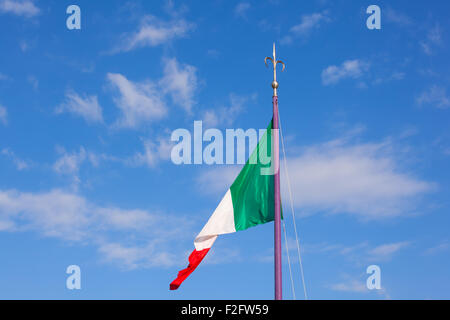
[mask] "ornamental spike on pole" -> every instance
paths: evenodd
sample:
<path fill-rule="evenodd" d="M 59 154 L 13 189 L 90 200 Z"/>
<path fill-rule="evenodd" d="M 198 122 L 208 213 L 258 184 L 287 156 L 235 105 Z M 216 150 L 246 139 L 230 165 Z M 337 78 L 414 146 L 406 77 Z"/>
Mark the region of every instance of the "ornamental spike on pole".
<path fill-rule="evenodd" d="M 276 59 L 276 52 L 275 43 L 273 43 L 273 58 L 270 57 L 266 57 L 264 61 L 265 61 L 265 65 L 268 66 L 267 61 L 268 60 L 270 60 L 272 62 L 273 68 L 273 80 L 272 84 L 273 92 L 273 96 L 277 96 L 277 92 L 278 84 L 277 80 L 276 73 L 277 64 L 280 63 L 282 66 L 282 73 L 285 69 L 285 64 L 283 61 L 279 60 Z"/>
<path fill-rule="evenodd" d="M 273 150 L 272 156 L 273 162 L 273 167 L 275 168 L 274 177 L 274 214 L 275 212 L 274 221 L 274 250 L 275 296 L 275 300 L 282 300 L 282 282 L 281 237 L 281 210 L 280 187 L 279 160 L 279 123 L 277 90 L 279 85 L 276 76 L 276 68 L 278 64 L 282 64 L 282 72 L 285 68 L 284 62 L 276 59 L 275 42 L 273 45 L 273 58 L 269 57 L 265 57 L 265 63 L 267 67 L 267 60 L 271 61 L 273 65 L 273 80 L 272 84 L 273 92 L 273 96 L 272 100 L 273 104 Z"/>

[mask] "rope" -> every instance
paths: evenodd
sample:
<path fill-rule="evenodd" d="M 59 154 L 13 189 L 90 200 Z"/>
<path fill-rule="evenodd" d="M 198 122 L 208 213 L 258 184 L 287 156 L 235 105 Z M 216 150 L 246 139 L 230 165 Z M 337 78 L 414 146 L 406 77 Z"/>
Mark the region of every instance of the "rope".
<path fill-rule="evenodd" d="M 302 263 L 300 246 L 299 241 L 296 224 L 295 213 L 293 204 L 293 200 L 291 186 L 289 178 L 285 148 L 283 135 L 282 131 L 281 118 L 279 114 L 279 121 L 280 135 L 281 139 L 285 173 L 288 184 L 288 188 L 290 200 L 290 204 L 292 215 L 294 229 L 296 240 L 299 263 L 301 271 L 301 276 L 304 293 L 305 300 L 308 300 L 304 276 L 304 272 Z M 284 220 L 283 222 L 283 228 L 284 226 Z M 286 231 L 285 233 L 285 239 L 286 237 Z M 287 245 L 287 239 L 286 241 L 286 247 Z M 289 257 L 288 260 L 289 262 Z"/>
<path fill-rule="evenodd" d="M 283 226 L 285 243 L 286 247 L 287 255 L 289 270 L 290 277 L 291 283 L 292 292 L 293 296 L 293 300 L 296 300 L 296 297 L 294 283 L 293 279 L 291 266 L 290 257 L 288 246 L 286 231 L 284 220 L 283 220 L 282 224 Z"/>

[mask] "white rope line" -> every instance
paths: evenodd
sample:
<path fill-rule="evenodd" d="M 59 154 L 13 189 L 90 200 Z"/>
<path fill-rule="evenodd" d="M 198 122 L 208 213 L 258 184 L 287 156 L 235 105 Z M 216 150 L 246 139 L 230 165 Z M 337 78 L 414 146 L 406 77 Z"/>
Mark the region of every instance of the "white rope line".
<path fill-rule="evenodd" d="M 287 255 L 289 270 L 290 277 L 291 283 L 292 292 L 293 296 L 293 300 L 296 300 L 296 297 L 294 283 L 293 279 L 291 266 L 290 257 L 288 246 L 286 231 L 284 220 L 283 219 L 282 224 L 283 226 L 285 243 L 286 247 Z"/>
<path fill-rule="evenodd" d="M 290 200 L 290 204 L 292 215 L 294 230 L 296 239 L 297 249 L 299 259 L 299 263 L 301 272 L 301 276 L 304 293 L 305 299 L 306 300 L 308 299 L 307 294 L 304 276 L 304 272 L 302 263 L 300 246 L 299 241 L 296 224 L 295 213 L 293 204 L 293 200 L 291 186 L 288 171 L 286 156 L 284 141 L 283 132 L 282 134 L 281 118 L 279 114 L 279 120 L 280 134 L 282 145 L 282 147 L 284 162 L 285 173 L 287 181 Z"/>

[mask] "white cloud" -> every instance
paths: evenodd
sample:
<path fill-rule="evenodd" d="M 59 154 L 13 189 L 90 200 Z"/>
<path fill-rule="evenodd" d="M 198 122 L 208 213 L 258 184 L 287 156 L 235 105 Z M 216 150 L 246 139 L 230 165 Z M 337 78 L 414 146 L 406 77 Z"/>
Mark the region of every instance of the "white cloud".
<path fill-rule="evenodd" d="M 434 54 L 434 48 L 437 46 L 441 45 L 442 41 L 442 32 L 440 27 L 437 23 L 433 28 L 430 29 L 425 40 L 419 42 L 420 45 L 425 54 L 430 55 Z"/>
<path fill-rule="evenodd" d="M 247 12 L 251 7 L 250 3 L 246 2 L 241 2 L 237 4 L 234 11 L 237 17 L 246 18 L 246 14 Z"/>
<path fill-rule="evenodd" d="M 27 169 L 31 166 L 31 163 L 28 161 L 23 160 L 16 156 L 16 154 L 11 150 L 7 148 L 5 148 L 1 150 L 0 154 L 1 154 L 10 158 L 13 162 L 17 169 L 17 170 L 21 171 Z"/>
<path fill-rule="evenodd" d="M 405 73 L 401 72 L 395 72 L 391 75 L 390 79 L 397 80 L 403 80 L 405 77 Z"/>
<path fill-rule="evenodd" d="M 33 90 L 37 91 L 39 88 L 39 80 L 33 75 L 29 75 L 28 77 L 27 75 L 27 80 L 31 85 L 33 88 Z"/>
<path fill-rule="evenodd" d="M 122 266 L 128 269 L 132 270 L 137 268 L 139 264 L 143 257 L 147 256 L 145 248 L 131 247 L 125 247 L 124 245 L 117 243 L 107 243 L 100 246 L 98 250 L 102 255 L 104 260 L 108 262 L 117 262 Z"/>
<path fill-rule="evenodd" d="M 376 78 L 373 80 L 373 84 L 377 85 L 390 82 L 393 81 L 399 81 L 404 79 L 406 74 L 404 72 L 400 72 L 396 71 L 391 74 L 387 76 L 380 76 Z"/>
<path fill-rule="evenodd" d="M 135 167 L 146 166 L 150 168 L 155 168 L 162 161 L 170 160 L 171 156 L 171 151 L 174 143 L 168 138 L 159 137 L 155 139 L 141 139 L 143 144 L 143 152 L 136 152 L 133 156 L 119 157 L 102 153 L 95 153 L 87 150 L 83 147 L 80 147 L 79 151 L 67 152 L 63 148 L 59 147 L 57 149 L 60 155 L 53 165 L 53 170 L 58 174 L 70 177 L 72 180 L 72 186 L 76 190 L 81 181 L 79 174 L 83 164 L 88 163 L 97 168 L 102 162 L 115 162 L 130 167 Z"/>
<path fill-rule="evenodd" d="M 393 256 L 401 250 L 410 246 L 411 242 L 405 241 L 386 243 L 375 246 L 371 245 L 366 241 L 353 245 L 345 245 L 337 243 L 329 244 L 330 243 L 307 244 L 303 244 L 303 251 L 307 254 L 324 254 L 329 255 L 333 254 L 342 256 L 349 260 L 358 264 L 377 263 L 389 261 L 393 258 Z"/>
<path fill-rule="evenodd" d="M 88 122 L 93 123 L 103 123 L 102 109 L 98 102 L 98 99 L 96 95 L 90 96 L 80 96 L 75 92 L 71 90 L 66 91 L 65 100 L 60 106 L 55 109 L 56 113 L 60 113 L 67 112 L 80 116 Z"/>
<path fill-rule="evenodd" d="M 427 36 L 428 39 L 431 43 L 436 44 L 440 44 L 441 42 L 442 35 L 441 28 L 440 29 L 439 25 L 435 25 L 429 32 Z"/>
<path fill-rule="evenodd" d="M 0 221 L 6 222 L 9 226 L 10 231 L 38 230 L 45 236 L 61 238 L 67 240 L 82 240 L 86 235 L 84 228 L 89 224 L 88 203 L 82 198 L 72 194 L 65 193 L 59 190 L 54 190 L 43 194 L 24 193 L 13 190 L 0 191 Z"/>
<path fill-rule="evenodd" d="M 356 293 L 366 293 L 370 291 L 368 290 L 365 282 L 353 279 L 351 280 L 330 285 L 329 288 L 335 291 L 349 292 Z"/>
<path fill-rule="evenodd" d="M 155 140 L 143 140 L 144 148 L 144 152 L 138 152 L 132 157 L 126 160 L 126 164 L 133 166 L 140 166 L 145 165 L 153 169 L 162 160 L 170 160 L 171 152 L 173 143 L 168 139 L 159 138 Z"/>
<path fill-rule="evenodd" d="M 38 43 L 38 38 L 36 37 L 32 38 L 29 38 L 20 40 L 18 43 L 19 46 L 22 52 L 25 53 L 36 47 Z"/>
<path fill-rule="evenodd" d="M 438 108 L 444 109 L 450 107 L 450 97 L 448 96 L 445 88 L 440 86 L 435 85 L 430 88 L 422 93 L 416 100 L 417 104 L 421 106 L 426 104 L 433 105 Z"/>
<path fill-rule="evenodd" d="M 402 241 L 404 242 L 400 242 L 385 244 L 381 245 L 374 248 L 368 252 L 371 261 L 375 261 L 376 262 L 390 260 L 393 254 L 394 254 L 400 250 L 410 245 L 410 242 L 406 241 Z"/>
<path fill-rule="evenodd" d="M 389 140 L 379 143 L 351 143 L 350 138 L 346 137 L 303 148 L 298 156 L 289 156 L 287 160 L 289 177 L 292 188 L 294 206 L 304 215 L 320 213 L 337 214 L 351 214 L 362 220 L 384 219 L 417 214 L 420 197 L 436 188 L 434 184 L 415 177 L 402 167 L 401 150 L 397 154 L 393 152 L 400 149 Z M 224 193 L 239 173 L 239 166 L 223 166 L 209 168 L 199 175 L 198 182 L 199 188 L 205 192 L 213 194 Z M 287 184 L 283 183 L 281 189 L 283 198 L 287 199 L 288 195 Z M 286 181 L 284 166 L 284 161 L 281 161 L 281 181 Z"/>
<path fill-rule="evenodd" d="M 360 60 L 357 59 L 353 60 L 349 60 L 345 61 L 339 66 L 333 65 L 328 67 L 322 71 L 322 81 L 323 85 L 330 85 L 335 84 L 344 79 L 352 78 L 353 79 L 357 79 L 363 76 L 365 72 L 369 69 L 369 64 Z"/>
<path fill-rule="evenodd" d="M 218 113 L 216 110 L 208 109 L 210 110 L 205 110 L 203 113 L 203 118 L 202 120 L 204 124 L 208 127 L 217 127 L 223 118 L 219 117 Z"/>
<path fill-rule="evenodd" d="M 369 290 L 366 283 L 367 279 L 365 274 L 358 277 L 351 276 L 347 274 L 344 274 L 340 277 L 345 278 L 340 282 L 328 285 L 326 287 L 334 291 L 359 294 L 370 293 L 375 293 L 382 296 L 386 299 L 391 299 L 391 298 L 385 287 L 375 290 Z"/>
<path fill-rule="evenodd" d="M 220 125 L 231 126 L 234 122 L 237 116 L 244 111 L 246 103 L 253 102 L 258 98 L 256 93 L 249 95 L 239 95 L 232 93 L 228 96 L 230 101 L 228 106 L 220 107 L 214 109 L 210 109 L 206 110 L 203 114 L 203 121 L 206 126 L 212 127 L 216 127 Z"/>
<path fill-rule="evenodd" d="M 325 254 L 333 253 L 349 257 L 351 255 L 358 252 L 358 256 L 361 256 L 361 251 L 367 250 L 369 246 L 368 242 L 364 242 L 354 245 L 344 245 L 336 243 L 331 244 L 327 243 L 309 244 L 304 244 L 302 247 L 305 254 L 314 254 L 327 253 Z"/>
<path fill-rule="evenodd" d="M 225 194 L 226 191 L 231 185 L 236 178 L 243 166 L 237 165 L 232 166 L 220 166 L 204 169 L 199 175 L 197 179 L 197 183 L 200 189 L 206 193 L 215 195 L 220 194 Z"/>
<path fill-rule="evenodd" d="M 66 174 L 70 174 L 77 173 L 81 164 L 86 158 L 86 153 L 85 148 L 81 147 L 79 152 L 76 152 L 71 154 L 64 152 L 62 156 L 57 160 L 53 166 L 53 168 L 56 172 Z"/>
<path fill-rule="evenodd" d="M 413 22 L 411 18 L 405 14 L 401 12 L 395 10 L 389 7 L 385 9 L 383 13 L 386 20 L 386 21 L 391 22 L 397 24 L 401 26 L 409 26 L 413 24 Z"/>
<path fill-rule="evenodd" d="M 168 112 L 166 100 L 170 97 L 174 104 L 179 105 L 189 113 L 195 103 L 194 98 L 198 84 L 195 67 L 186 64 L 180 65 L 175 58 L 163 60 L 164 66 L 163 77 L 158 81 L 154 82 L 148 81 L 141 83 L 136 83 L 129 80 L 124 76 L 120 74 L 108 73 L 107 78 L 114 87 L 119 90 L 120 95 L 114 99 L 115 103 L 122 112 L 122 117 L 116 122 L 116 126 L 120 127 L 135 128 L 146 122 L 152 122 L 160 119 L 166 116 Z"/>
<path fill-rule="evenodd" d="M 296 207 L 310 213 L 320 212 L 352 214 L 363 219 L 378 219 L 387 218 L 410 214 L 415 210 L 414 201 L 433 188 L 433 184 L 421 180 L 399 169 L 399 163 L 392 152 L 394 146 L 388 141 L 376 144 L 370 143 L 360 143 L 352 144 L 344 138 L 325 143 L 305 148 L 300 156 L 289 158 L 287 162 L 293 193 L 293 200 Z M 287 194 L 284 183 L 282 189 L 283 194 Z M 281 171 L 283 178 L 285 170 Z"/>
<path fill-rule="evenodd" d="M 220 55 L 220 51 L 216 49 L 208 49 L 206 53 L 207 53 L 208 56 L 214 58 L 218 58 Z"/>
<path fill-rule="evenodd" d="M 1 105 L 0 106 L 0 123 L 3 123 L 1 124 L 6 125 L 8 121 L 7 120 L 7 109 Z"/>
<path fill-rule="evenodd" d="M 134 83 L 121 74 L 112 73 L 108 73 L 107 78 L 113 86 L 119 90 L 120 95 L 114 99 L 115 103 L 122 112 L 122 116 L 115 125 L 121 127 L 136 128 L 144 122 L 149 122 L 158 120 L 165 116 L 168 110 L 156 85 L 150 82 L 140 83 Z"/>
<path fill-rule="evenodd" d="M 190 10 L 186 4 L 179 4 L 179 6 L 177 8 L 173 0 L 166 0 L 164 5 L 163 8 L 165 12 L 169 15 L 174 18 L 178 18 L 182 16 L 184 14 Z"/>
<path fill-rule="evenodd" d="M 30 46 L 29 42 L 25 40 L 22 40 L 19 42 L 19 46 L 22 52 L 25 52 L 29 50 Z"/>
<path fill-rule="evenodd" d="M 30 17 L 36 16 L 40 13 L 40 9 L 34 5 L 34 1 L 28 0 L 0 0 L 0 12 L 7 13 L 11 13 L 19 16 Z"/>
<path fill-rule="evenodd" d="M 128 246 L 113 242 L 111 243 L 107 243 L 100 245 L 98 250 L 102 255 L 104 261 L 119 264 L 120 267 L 130 270 L 138 268 L 163 267 L 167 267 L 177 265 L 176 260 L 180 258 L 169 252 L 157 250 L 156 246 L 152 244 L 145 246 Z"/>
<path fill-rule="evenodd" d="M 160 82 L 161 89 L 166 94 L 170 95 L 174 102 L 182 107 L 187 111 L 190 112 L 194 103 L 194 97 L 197 86 L 196 68 L 190 65 L 180 65 L 175 58 L 163 60 L 164 66 L 164 75 Z"/>
<path fill-rule="evenodd" d="M 427 55 L 431 55 L 433 53 L 431 47 L 431 45 L 429 43 L 425 42 L 421 41 L 423 42 L 420 42 L 420 45 L 422 49 Z"/>
<path fill-rule="evenodd" d="M 425 252 L 426 255 L 431 255 L 448 251 L 450 250 L 450 241 L 446 240 L 445 240 L 433 247 L 427 249 Z"/>
<path fill-rule="evenodd" d="M 123 51 L 130 51 L 137 48 L 146 47 L 154 47 L 171 41 L 177 38 L 185 37 L 189 31 L 193 29 L 193 24 L 179 18 L 168 22 L 163 21 L 153 16 L 146 16 L 142 21 L 139 30 L 130 34 L 125 34 L 121 37 L 123 38 L 121 45 L 112 52 Z"/>
<path fill-rule="evenodd" d="M 173 249 L 171 241 L 179 242 L 179 240 L 191 236 L 191 220 L 160 213 L 151 213 L 145 210 L 135 209 L 128 210 L 111 206 L 98 206 L 90 202 L 80 195 L 56 189 L 46 192 L 35 193 L 12 190 L 0 190 L 0 230 L 12 232 L 35 232 L 42 236 L 55 238 L 74 243 L 96 246 L 104 261 L 115 263 L 128 269 L 135 268 L 164 267 L 177 264 L 182 257 L 182 253 Z"/>
<path fill-rule="evenodd" d="M 80 167 L 85 161 L 89 161 L 94 166 L 98 165 L 99 158 L 95 154 L 86 151 L 84 147 L 80 147 L 79 152 L 69 153 L 62 149 L 60 151 L 62 154 L 56 161 L 53 165 L 53 170 L 57 173 L 63 175 L 69 176 L 72 180 L 72 187 L 76 190 L 81 181 L 79 175 Z"/>
<path fill-rule="evenodd" d="M 215 246 L 213 250 L 205 257 L 204 262 L 205 264 L 209 264 L 213 265 L 215 264 L 236 263 L 243 260 L 240 252 L 239 249 L 233 248 L 224 248 L 219 246 Z"/>
<path fill-rule="evenodd" d="M 328 16 L 327 12 L 321 12 L 317 13 L 306 14 L 302 15 L 301 18 L 300 23 L 295 25 L 291 27 L 289 31 L 289 35 L 288 35 L 281 39 L 281 43 L 291 43 L 294 37 L 302 37 L 304 38 L 310 35 L 311 32 L 315 29 L 317 29 L 324 23 L 330 22 L 332 20 Z"/>
<path fill-rule="evenodd" d="M 307 15 L 303 15 L 301 18 L 301 22 L 294 26 L 289 30 L 295 34 L 303 35 L 307 34 L 312 30 L 319 27 L 321 22 L 328 20 L 328 19 L 324 13 L 314 13 Z"/>
<path fill-rule="evenodd" d="M 106 226 L 116 230 L 119 229 L 140 230 L 144 229 L 157 222 L 159 219 L 154 216 L 150 215 L 146 211 L 137 209 L 129 210 L 124 210 L 120 208 L 111 207 L 107 207 L 101 208 L 101 207 L 96 209 L 96 213 L 101 219 Z"/>

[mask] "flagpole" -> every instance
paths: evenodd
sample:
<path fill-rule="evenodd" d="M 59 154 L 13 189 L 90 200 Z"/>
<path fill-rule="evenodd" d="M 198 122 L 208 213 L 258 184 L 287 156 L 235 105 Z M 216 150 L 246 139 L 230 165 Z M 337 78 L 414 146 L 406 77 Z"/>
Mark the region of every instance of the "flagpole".
<path fill-rule="evenodd" d="M 267 66 L 267 60 L 272 61 L 273 67 L 273 74 L 274 78 L 272 83 L 273 93 L 272 101 L 273 103 L 273 149 L 273 167 L 275 168 L 274 177 L 274 203 L 275 207 L 274 228 L 274 248 L 275 282 L 275 300 L 282 300 L 282 262 L 281 239 L 281 218 L 280 187 L 279 154 L 279 126 L 278 103 L 278 98 L 277 93 L 278 83 L 276 79 L 276 67 L 278 63 L 283 65 L 282 72 L 285 69 L 285 65 L 282 61 L 276 60 L 275 43 L 273 45 L 273 58 L 267 57 L 264 59 Z"/>

